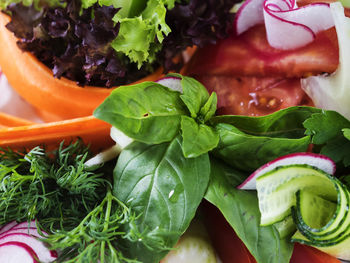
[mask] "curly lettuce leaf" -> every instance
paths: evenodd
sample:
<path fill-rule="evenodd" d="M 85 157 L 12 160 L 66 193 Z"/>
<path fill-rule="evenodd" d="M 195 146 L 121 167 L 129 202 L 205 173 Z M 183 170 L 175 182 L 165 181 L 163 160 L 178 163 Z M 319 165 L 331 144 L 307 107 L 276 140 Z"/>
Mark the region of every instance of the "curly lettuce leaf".
<path fill-rule="evenodd" d="M 137 63 L 139 69 L 144 62 L 153 63 L 156 59 L 156 54 L 161 48 L 161 44 L 166 36 L 172 31 L 166 23 L 165 18 L 167 10 L 166 5 L 162 0 L 151 0 L 147 2 L 147 6 L 139 16 L 135 17 L 124 17 L 118 13 L 116 15 L 113 20 L 118 23 L 120 23 L 120 28 L 118 36 L 110 45 L 118 52 L 121 52 L 127 55 L 131 61 Z M 171 5 L 175 1 L 167 1 L 167 5 Z"/>

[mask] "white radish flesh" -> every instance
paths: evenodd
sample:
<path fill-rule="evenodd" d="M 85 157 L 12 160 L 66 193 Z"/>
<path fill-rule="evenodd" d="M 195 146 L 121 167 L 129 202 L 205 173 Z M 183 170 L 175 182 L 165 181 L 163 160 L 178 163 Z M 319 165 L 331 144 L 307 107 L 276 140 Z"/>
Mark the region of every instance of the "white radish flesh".
<path fill-rule="evenodd" d="M 11 221 L 11 222 L 3 226 L 0 230 L 0 234 L 5 232 L 11 229 L 17 225 L 19 224 L 15 221 Z"/>
<path fill-rule="evenodd" d="M 296 164 L 304 164 L 312 166 L 324 171 L 329 174 L 334 174 L 336 169 L 335 163 L 329 158 L 323 155 L 311 153 L 295 153 L 293 154 L 285 155 L 270 162 L 262 166 L 249 176 L 242 184 L 237 187 L 238 189 L 249 190 L 256 190 L 256 179 L 260 176 L 272 170 L 277 167 L 282 166 Z"/>
<path fill-rule="evenodd" d="M 31 221 L 29 222 L 23 222 L 16 224 L 13 228 L 13 229 L 22 228 L 36 228 L 37 226 L 36 227 L 36 223 L 35 221 Z"/>
<path fill-rule="evenodd" d="M 31 248 L 24 244 L 19 242 L 6 242 L 8 243 L 0 244 L 0 258 L 1 262 L 6 263 L 38 263 L 35 258 L 37 257 L 35 253 Z"/>
<path fill-rule="evenodd" d="M 265 23 L 266 32 L 268 41 L 271 46 L 278 49 L 295 49 L 306 45 L 314 40 L 318 32 L 328 29 L 334 26 L 334 21 L 328 3 L 315 3 L 298 8 L 295 0 L 249 0 L 243 4 L 237 13 L 234 24 L 237 34 L 240 34 L 244 32 L 255 25 Z"/>
<path fill-rule="evenodd" d="M 1 234 L 0 235 L 0 239 L 3 236 L 10 234 L 18 233 L 27 234 L 35 237 L 42 238 L 43 236 L 38 232 L 37 228 L 17 228 L 15 229 L 13 228 Z M 41 233 L 45 236 L 49 235 L 45 232 L 43 232 Z"/>
<path fill-rule="evenodd" d="M 50 251 L 44 244 L 44 243 L 34 237 L 27 234 L 19 233 L 14 233 L 12 234 L 5 235 L 1 237 L 0 238 L 0 245 L 9 242 L 19 242 L 24 244 L 30 247 L 36 254 L 40 262 L 44 263 L 48 263 L 51 262 L 57 258 L 56 254 L 54 251 Z"/>

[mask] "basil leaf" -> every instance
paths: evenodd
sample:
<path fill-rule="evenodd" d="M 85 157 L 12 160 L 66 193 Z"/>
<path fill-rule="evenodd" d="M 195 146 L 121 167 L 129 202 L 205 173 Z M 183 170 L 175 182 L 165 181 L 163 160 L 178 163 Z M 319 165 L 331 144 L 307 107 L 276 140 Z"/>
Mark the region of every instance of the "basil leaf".
<path fill-rule="evenodd" d="M 298 139 L 280 138 L 261 136 L 255 136 L 244 133 L 233 126 L 228 124 L 222 123 L 215 126 L 216 131 L 219 133 L 220 141 L 217 148 L 212 152 L 218 157 L 237 169 L 251 172 L 268 162 L 283 155 L 295 152 L 302 152 L 307 150 L 310 142 L 310 136 L 305 136 Z"/>
<path fill-rule="evenodd" d="M 205 104 L 209 98 L 209 96 L 208 92 L 204 86 L 199 82 L 196 80 L 192 78 L 183 76 L 179 74 L 169 74 L 180 78 L 181 78 L 181 83 L 183 90 L 183 95 L 180 96 L 182 100 L 187 107 L 189 111 L 192 118 L 196 118 L 201 109 Z"/>
<path fill-rule="evenodd" d="M 137 214 L 141 214 L 137 219 L 137 226 L 140 231 L 152 230 L 158 233 L 167 247 L 173 247 L 182 233 L 186 230 L 195 214 L 198 207 L 205 193 L 209 181 L 210 169 L 210 164 L 208 154 L 204 154 L 196 158 L 186 159 L 182 153 L 181 137 L 179 136 L 170 142 L 156 145 L 149 145 L 136 142 L 127 147 L 121 154 L 118 160 L 114 173 L 114 193 L 117 198 L 123 202 L 128 204 Z M 169 251 L 151 251 L 141 242 L 129 242 L 123 245 L 128 248 L 125 254 L 131 258 L 136 258 L 145 263 L 152 262 L 158 262 Z"/>
<path fill-rule="evenodd" d="M 213 128 L 208 126 L 204 124 L 198 124 L 195 120 L 191 118 L 186 116 L 182 116 L 181 121 L 181 126 L 183 142 L 182 148 L 184 156 L 187 158 L 197 157 L 215 148 L 218 144 L 219 140 L 219 136 L 217 132 Z"/>
<path fill-rule="evenodd" d="M 254 257 L 258 263 L 278 263 L 289 262 L 292 253 L 293 247 L 292 243 L 286 238 L 280 239 L 279 234 L 274 226 L 260 227 L 260 214 L 256 192 L 250 192 L 239 190 L 235 188 L 241 181 L 242 176 L 236 171 L 219 161 L 212 158 L 211 167 L 211 180 L 205 198 L 219 209 L 240 238 Z"/>
<path fill-rule="evenodd" d="M 120 87 L 114 90 L 111 94 L 94 112 L 94 116 L 111 124 L 115 127 L 120 130 L 128 136 L 136 140 L 147 143 L 154 144 L 170 141 L 177 135 L 180 128 L 181 115 L 188 113 L 186 108 L 179 97 L 180 93 L 169 89 L 163 86 L 153 82 L 144 82 L 136 85 Z"/>
<path fill-rule="evenodd" d="M 215 113 L 217 108 L 217 96 L 215 92 L 213 92 L 203 107 L 201 108 L 200 113 L 200 118 L 202 119 L 203 123 L 205 123 L 214 116 Z"/>
<path fill-rule="evenodd" d="M 303 124 L 304 121 L 310 117 L 313 113 L 317 113 L 322 110 L 316 108 L 310 107 L 291 107 L 273 113 L 269 115 L 257 117 L 241 116 L 233 115 L 221 116 L 217 116 L 211 119 L 211 123 L 215 124 L 220 123 L 225 123 L 230 124 L 234 126 L 245 133 L 258 136 L 278 137 L 293 138 L 299 138 L 303 136 L 305 131 Z"/>

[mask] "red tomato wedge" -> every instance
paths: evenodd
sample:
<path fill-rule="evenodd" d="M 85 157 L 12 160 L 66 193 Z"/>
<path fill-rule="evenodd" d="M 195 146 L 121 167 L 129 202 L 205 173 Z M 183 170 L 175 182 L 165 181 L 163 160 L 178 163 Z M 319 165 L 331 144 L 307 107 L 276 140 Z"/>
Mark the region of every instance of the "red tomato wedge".
<path fill-rule="evenodd" d="M 220 259 L 224 263 L 257 263 L 253 257 L 243 243 L 238 237 L 218 209 L 209 203 L 204 203 L 203 208 L 205 219 L 204 219 L 211 239 Z M 290 263 L 341 263 L 339 260 L 315 248 L 296 243 L 295 245 Z"/>
<path fill-rule="evenodd" d="M 277 76 L 290 77 L 299 77 L 326 72 L 332 72 L 336 70 L 339 58 L 337 36 L 334 28 L 319 33 L 314 41 L 308 45 L 294 50 L 280 50 L 270 47 L 267 41 L 264 25 L 260 25 L 252 28 L 239 36 L 233 35 L 226 39 L 220 41 L 215 45 L 211 45 L 197 50 L 191 61 L 187 67 L 187 74 L 194 75 L 214 75 L 267 77 Z"/>
<path fill-rule="evenodd" d="M 223 263 L 255 263 L 256 261 L 242 242 L 235 233 L 229 224 L 216 207 L 208 203 L 204 203 L 203 209 L 205 217 L 204 221 L 207 227 L 209 235 L 213 243 L 215 249 Z"/>
<path fill-rule="evenodd" d="M 313 263 L 341 263 L 341 261 L 315 248 L 303 245 L 296 243 L 294 249 L 292 257 L 290 263 L 304 263 L 308 262 Z"/>
<path fill-rule="evenodd" d="M 210 92 L 216 92 L 218 96 L 217 114 L 229 114 L 253 116 L 257 116 L 269 114 L 280 109 L 298 105 L 312 105 L 311 101 L 307 95 L 300 89 L 300 80 L 297 78 L 286 79 L 278 78 L 234 77 L 224 76 L 198 76 L 197 79 L 203 83 Z"/>

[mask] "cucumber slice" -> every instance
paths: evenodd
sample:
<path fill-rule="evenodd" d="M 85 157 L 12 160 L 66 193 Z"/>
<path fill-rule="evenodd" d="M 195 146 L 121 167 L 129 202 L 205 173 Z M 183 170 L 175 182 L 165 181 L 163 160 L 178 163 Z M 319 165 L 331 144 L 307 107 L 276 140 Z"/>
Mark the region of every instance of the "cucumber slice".
<path fill-rule="evenodd" d="M 292 216 L 287 216 L 286 218 L 281 221 L 274 224 L 275 227 L 279 233 L 281 239 L 289 236 L 296 231 L 296 227 L 294 223 L 293 218 Z"/>
<path fill-rule="evenodd" d="M 296 204 L 296 198 L 295 193 L 301 189 L 306 189 L 310 192 L 314 192 L 328 200 L 337 201 L 337 192 L 335 184 L 330 178 L 330 175 L 316 168 L 306 165 L 295 164 L 297 165 L 291 165 L 278 167 L 263 175 L 257 179 L 257 189 L 259 202 L 259 206 L 261 214 L 261 225 L 270 225 L 282 220 L 291 214 L 291 207 Z"/>
<path fill-rule="evenodd" d="M 297 195 L 297 205 L 292 214 L 297 227 L 302 234 L 309 239 L 315 242 L 319 241 L 322 243 L 326 242 L 331 243 L 337 242 L 340 237 L 345 235 L 349 228 L 350 214 L 348 209 L 349 201 L 349 193 L 335 177 L 334 180 L 337 184 L 338 198 L 337 203 L 333 209 L 327 209 L 327 201 L 319 197 L 312 197 L 319 202 L 313 206 L 307 199 L 307 195 Z M 319 220 L 323 220 L 324 225 L 319 224 L 319 226 L 315 223 Z"/>
<path fill-rule="evenodd" d="M 329 223 L 333 218 L 335 211 L 340 212 L 340 205 L 329 201 L 307 191 L 298 191 L 296 195 L 297 203 L 297 207 L 300 208 L 296 210 L 298 215 L 298 219 L 305 224 L 305 226 L 310 228 L 310 230 L 318 230 L 322 228 L 327 227 Z"/>

